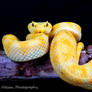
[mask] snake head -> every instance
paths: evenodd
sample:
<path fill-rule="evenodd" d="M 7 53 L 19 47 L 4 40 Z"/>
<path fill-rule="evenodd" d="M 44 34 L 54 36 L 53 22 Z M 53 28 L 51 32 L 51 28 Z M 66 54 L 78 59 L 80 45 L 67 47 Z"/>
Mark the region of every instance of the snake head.
<path fill-rule="evenodd" d="M 28 28 L 29 32 L 34 33 L 44 33 L 49 34 L 52 29 L 52 27 L 51 23 L 47 22 L 49 21 L 43 22 L 36 22 L 32 21 L 32 22 L 28 24 Z"/>
<path fill-rule="evenodd" d="M 78 24 L 71 22 L 60 22 L 62 23 L 58 23 L 53 26 L 53 29 L 51 33 L 50 34 L 51 38 L 52 37 L 57 33 L 60 31 L 66 30 L 64 31 L 70 31 L 74 36 L 77 41 L 79 41 L 81 38 L 81 34 L 82 36 L 81 32 L 81 28 Z"/>

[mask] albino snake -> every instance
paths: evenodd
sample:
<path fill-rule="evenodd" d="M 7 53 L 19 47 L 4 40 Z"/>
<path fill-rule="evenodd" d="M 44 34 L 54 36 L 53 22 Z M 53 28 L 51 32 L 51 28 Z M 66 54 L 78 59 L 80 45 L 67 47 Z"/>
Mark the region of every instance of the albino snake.
<path fill-rule="evenodd" d="M 67 82 L 76 86 L 79 86 L 87 89 L 91 89 L 92 91 L 92 60 L 89 62 L 83 65 L 80 65 L 78 64 L 81 51 L 84 47 L 84 45 L 82 42 L 78 42 L 81 38 L 81 28 L 78 24 L 71 22 L 63 22 L 55 24 L 52 29 L 52 25 L 48 22 L 33 22 L 28 25 L 28 28 L 31 34 L 28 34 L 26 38 L 26 41 L 21 41 L 15 36 L 11 34 L 9 34 L 5 35 L 2 39 L 3 46 L 6 53 L 9 58 L 15 61 L 23 62 L 26 61 L 38 58 L 42 56 L 48 52 L 49 48 L 49 37 L 53 38 L 52 39 L 51 45 L 50 48 L 50 57 L 52 65 L 57 74 L 61 77 L 60 78 Z"/>

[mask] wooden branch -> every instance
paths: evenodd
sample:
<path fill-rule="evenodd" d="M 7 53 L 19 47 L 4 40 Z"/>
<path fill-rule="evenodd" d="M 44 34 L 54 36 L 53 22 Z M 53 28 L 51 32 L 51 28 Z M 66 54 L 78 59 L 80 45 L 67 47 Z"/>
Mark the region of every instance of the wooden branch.
<path fill-rule="evenodd" d="M 9 59 L 6 55 L 4 51 L 0 50 L 0 77 L 1 81 L 3 79 L 27 79 L 42 78 L 57 78 L 58 76 L 54 71 L 50 62 L 49 55 L 50 54 L 47 54 L 44 56 L 38 59 L 30 61 L 24 62 L 18 63 L 20 62 L 15 62 Z"/>

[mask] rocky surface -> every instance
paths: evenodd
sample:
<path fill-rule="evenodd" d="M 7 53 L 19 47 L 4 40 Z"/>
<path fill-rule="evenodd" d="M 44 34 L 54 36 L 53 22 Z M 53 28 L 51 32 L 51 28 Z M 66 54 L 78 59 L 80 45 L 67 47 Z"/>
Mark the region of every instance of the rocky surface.
<path fill-rule="evenodd" d="M 53 69 L 49 58 L 49 54 L 47 54 L 44 56 L 35 60 L 33 60 L 25 62 L 22 62 L 18 63 L 20 62 L 15 62 L 9 59 L 6 55 L 4 51 L 0 50 L 0 79 L 9 78 L 23 79 L 27 79 L 30 78 L 28 79 L 37 78 L 57 78 L 58 76 Z M 88 45 L 87 48 L 87 49 L 82 50 L 81 53 L 79 61 L 79 65 L 82 65 L 88 63 L 92 58 L 92 45 Z"/>
<path fill-rule="evenodd" d="M 88 45 L 87 48 L 87 49 L 81 51 L 81 53 L 79 63 L 81 65 L 88 63 L 92 58 L 92 45 Z"/>
<path fill-rule="evenodd" d="M 21 63 L 12 61 L 5 55 L 4 51 L 0 50 L 0 79 L 7 78 L 15 78 L 20 79 L 24 78 L 22 79 L 31 78 L 45 78 L 49 77 L 47 78 L 51 77 L 50 78 L 54 77 L 58 77 L 58 76 L 54 71 L 50 62 L 49 56 L 48 54 L 38 59 L 30 61 L 24 62 L 19 62 Z"/>

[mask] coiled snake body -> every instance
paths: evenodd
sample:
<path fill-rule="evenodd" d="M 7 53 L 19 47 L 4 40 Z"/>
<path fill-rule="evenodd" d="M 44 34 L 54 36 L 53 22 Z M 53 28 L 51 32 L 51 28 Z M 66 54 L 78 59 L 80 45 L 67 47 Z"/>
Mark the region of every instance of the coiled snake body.
<path fill-rule="evenodd" d="M 26 41 L 21 41 L 15 36 L 11 34 L 5 34 L 7 35 L 3 36 L 2 41 L 4 49 L 8 57 L 13 60 L 16 61 L 22 62 L 35 59 L 40 57 L 47 53 L 49 49 L 49 37 L 48 37 L 50 32 L 52 28 L 52 25 L 50 23 L 46 22 L 42 22 L 36 23 L 37 22 L 33 22 L 29 24 L 28 27 L 28 28 L 30 32 L 31 33 L 26 36 Z"/>
<path fill-rule="evenodd" d="M 26 39 L 28 40 L 24 41 L 19 41 L 15 36 L 10 34 L 3 37 L 2 41 L 4 48 L 5 51 L 8 57 L 15 61 L 25 61 L 34 59 L 42 56 L 48 52 L 49 44 L 48 40 L 50 36 L 51 37 L 53 38 L 51 43 L 50 50 L 50 57 L 52 65 L 57 74 L 61 77 L 60 78 L 67 82 L 76 86 L 80 86 L 87 89 L 92 89 L 92 60 L 89 62 L 83 65 L 79 65 L 78 63 L 81 51 L 84 47 L 84 45 L 82 42 L 78 42 L 81 38 L 81 28 L 78 24 L 70 22 L 64 22 L 58 23 L 53 26 L 53 30 L 51 24 L 47 22 L 38 23 L 34 22 L 35 23 L 30 23 L 28 26 L 28 28 L 31 33 L 32 34 L 27 35 Z M 52 32 L 51 30 L 52 28 Z"/>

